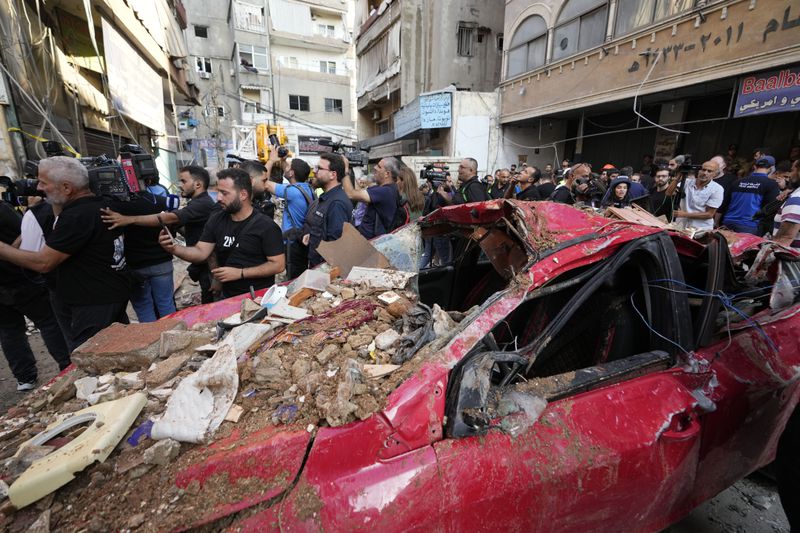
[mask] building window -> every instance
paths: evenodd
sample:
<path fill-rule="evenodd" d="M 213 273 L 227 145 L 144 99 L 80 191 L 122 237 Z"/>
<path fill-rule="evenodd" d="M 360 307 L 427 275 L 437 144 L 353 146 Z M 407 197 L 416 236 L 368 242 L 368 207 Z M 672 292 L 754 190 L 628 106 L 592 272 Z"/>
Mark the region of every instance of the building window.
<path fill-rule="evenodd" d="M 376 135 L 381 135 L 389 133 L 390 129 L 390 124 L 388 119 L 383 121 L 376 123 Z"/>
<path fill-rule="evenodd" d="M 553 59 L 557 60 L 594 47 L 604 43 L 607 24 L 608 6 L 606 0 L 569 0 L 565 5 L 560 14 L 554 32 Z"/>
<path fill-rule="evenodd" d="M 278 62 L 280 66 L 288 68 L 297 69 L 299 68 L 298 58 L 293 56 L 278 56 Z"/>
<path fill-rule="evenodd" d="M 335 38 L 335 26 L 326 24 L 317 24 L 317 33 L 321 36 L 331 38 Z"/>
<path fill-rule="evenodd" d="M 241 68 L 245 70 L 258 73 L 260 71 L 265 71 L 269 70 L 269 65 L 266 47 L 244 44 L 239 44 L 239 59 Z"/>
<path fill-rule="evenodd" d="M 212 73 L 212 64 L 210 58 L 200 57 L 196 57 L 195 68 L 196 66 L 196 72 L 209 74 L 209 77 Z"/>
<path fill-rule="evenodd" d="M 470 57 L 474 55 L 474 43 L 477 25 L 475 23 L 463 22 L 458 22 L 457 39 L 457 53 L 459 56 Z"/>
<path fill-rule="evenodd" d="M 324 99 L 325 105 L 325 111 L 335 113 L 343 113 L 343 107 L 341 99 L 326 98 Z"/>
<path fill-rule="evenodd" d="M 289 108 L 293 110 L 304 111 L 310 111 L 309 96 L 293 95 L 289 95 Z"/>
<path fill-rule="evenodd" d="M 615 35 L 622 35 L 636 29 L 673 16 L 690 9 L 695 4 L 694 0 L 618 0 L 615 28 Z"/>
<path fill-rule="evenodd" d="M 320 61 L 320 72 L 332 74 L 336 74 L 336 61 Z"/>
<path fill-rule="evenodd" d="M 264 91 L 254 88 L 242 88 L 241 93 L 242 110 L 246 113 L 265 113 L 268 107 L 264 102 L 268 101 L 269 97 L 269 91 Z"/>
<path fill-rule="evenodd" d="M 234 17 L 236 29 L 262 33 L 266 31 L 264 12 L 264 7 L 237 1 L 234 5 Z"/>
<path fill-rule="evenodd" d="M 206 26 L 194 25 L 194 33 L 196 37 L 201 38 L 207 38 L 208 36 L 208 27 Z"/>
<path fill-rule="evenodd" d="M 518 27 L 510 41 L 507 63 L 507 77 L 512 77 L 519 74 L 533 70 L 545 64 L 547 37 L 547 26 L 545 20 L 537 15 L 526 18 Z"/>
<path fill-rule="evenodd" d="M 497 33 L 497 48 L 498 52 L 503 50 L 504 42 L 504 35 L 503 33 L 499 33 L 498 35 Z"/>

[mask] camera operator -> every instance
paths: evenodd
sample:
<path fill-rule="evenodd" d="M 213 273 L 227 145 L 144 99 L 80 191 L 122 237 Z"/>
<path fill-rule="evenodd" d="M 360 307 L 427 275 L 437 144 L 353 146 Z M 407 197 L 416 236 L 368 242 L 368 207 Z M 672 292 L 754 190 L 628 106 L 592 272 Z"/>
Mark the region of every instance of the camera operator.
<path fill-rule="evenodd" d="M 242 169 L 224 169 L 217 174 L 218 186 L 218 201 L 223 209 L 212 214 L 208 221 L 198 242 L 193 246 L 180 246 L 175 244 L 171 236 L 166 230 L 162 230 L 159 239 L 161 246 L 168 252 L 192 263 L 202 263 L 215 251 L 219 266 L 210 270 L 215 279 L 222 283 L 222 296 L 226 298 L 247 292 L 251 286 L 255 289 L 267 288 L 274 284 L 274 276 L 285 269 L 285 260 L 282 235 L 277 224 L 263 213 L 254 209 L 251 203 L 252 185 L 250 176 Z"/>
<path fill-rule="evenodd" d="M 448 205 L 453 204 L 457 205 L 474 202 L 486 201 L 491 200 L 484 187 L 478 179 L 477 172 L 478 162 L 473 158 L 465 158 L 459 163 L 458 172 L 459 187 L 451 198 L 442 184 L 437 191 L 442 200 Z"/>
<path fill-rule="evenodd" d="M 70 364 L 69 350 L 62 331 L 55 317 L 50 303 L 49 292 L 41 275 L 4 261 L 0 261 L 0 346 L 12 372 L 17 381 L 17 390 L 21 392 L 35 388 L 38 377 L 36 359 L 32 351 L 27 337 L 25 316 L 31 319 L 40 332 L 49 352 L 62 371 Z M 5 201 L 0 203 L 0 241 L 10 245 L 21 238 L 21 215 Z"/>
<path fill-rule="evenodd" d="M 287 279 L 294 279 L 302 274 L 308 268 L 308 248 L 302 241 L 302 230 L 307 213 L 315 198 L 314 192 L 307 182 L 311 169 L 307 162 L 298 158 L 293 158 L 285 173 L 285 177 L 289 180 L 289 185 L 279 184 L 269 181 L 264 181 L 264 188 L 270 193 L 286 200 L 286 206 L 283 212 L 282 229 L 286 247 Z M 282 168 L 285 164 L 285 157 L 281 158 L 277 150 L 271 150 L 269 159 L 266 165 L 267 173 L 271 174 L 273 167 L 278 163 Z"/>
<path fill-rule="evenodd" d="M 181 225 L 187 246 L 193 246 L 198 242 L 206 222 L 214 211 L 220 208 L 207 192 L 210 180 L 209 173 L 202 167 L 192 165 L 183 167 L 179 171 L 179 181 L 182 197 L 190 200 L 188 205 L 176 211 L 128 216 L 119 213 L 111 209 L 103 209 L 101 218 L 105 223 L 110 224 L 109 230 L 134 225 L 154 228 L 163 226 Z M 212 303 L 214 299 L 211 289 L 212 279 L 207 263 L 190 264 L 186 271 L 192 280 L 198 282 L 201 288 L 201 303 Z"/>
<path fill-rule="evenodd" d="M 689 227 L 702 230 L 712 230 L 714 226 L 714 217 L 724 198 L 724 190 L 721 185 L 714 182 L 713 178 L 718 172 L 718 164 L 707 160 L 697 172 L 696 178 L 689 173 L 692 169 L 690 162 L 686 162 L 677 169 L 677 176 L 673 178 L 667 190 L 667 196 L 673 196 L 681 181 L 682 194 L 679 194 L 680 202 L 680 209 L 674 210 L 675 223 L 684 228 Z"/>
<path fill-rule="evenodd" d="M 55 270 L 56 276 L 53 308 L 71 351 L 95 334 L 115 321 L 127 323 L 126 307 L 130 292 L 130 278 L 125 269 L 124 242 L 121 230 L 109 231 L 100 218 L 100 209 L 110 205 L 110 199 L 92 194 L 87 169 L 78 161 L 68 157 L 58 156 L 42 160 L 39 164 L 39 190 L 44 192 L 58 218 L 52 231 L 46 234 L 46 245 L 38 252 L 19 250 L 6 244 L 0 244 L 0 258 L 36 272 L 45 273 Z"/>
<path fill-rule="evenodd" d="M 344 191 L 350 200 L 363 202 L 368 205 L 361 224 L 356 227 L 365 238 L 370 239 L 382 235 L 391 231 L 393 222 L 400 203 L 400 195 L 397 185 L 397 181 L 401 171 L 400 161 L 393 157 L 389 157 L 380 160 L 374 171 L 375 179 L 378 185 L 364 190 L 355 188 L 349 179 L 344 179 L 342 183 Z"/>
<path fill-rule="evenodd" d="M 589 189 L 589 181 L 591 174 L 591 170 L 587 164 L 583 163 L 578 163 L 573 168 L 565 170 L 563 183 L 557 185 L 550 198 L 551 201 L 572 205 L 576 204 L 576 194 L 584 195 Z"/>
<path fill-rule="evenodd" d="M 124 229 L 125 241 L 125 258 L 133 280 L 131 303 L 140 323 L 153 322 L 176 311 L 174 299 L 173 263 L 172 256 L 164 251 L 158 244 L 159 227 L 140 225 L 129 225 Z M 130 217 L 154 215 L 158 218 L 158 214 L 168 210 L 167 197 L 151 192 L 140 179 L 141 192 L 133 194 L 128 201 L 116 201 L 112 203 L 114 211 Z"/>

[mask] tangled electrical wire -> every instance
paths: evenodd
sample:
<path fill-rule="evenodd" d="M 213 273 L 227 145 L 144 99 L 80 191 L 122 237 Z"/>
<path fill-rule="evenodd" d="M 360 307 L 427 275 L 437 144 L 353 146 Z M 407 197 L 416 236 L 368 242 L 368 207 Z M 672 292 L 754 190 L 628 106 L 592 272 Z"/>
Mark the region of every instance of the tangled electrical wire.
<path fill-rule="evenodd" d="M 774 284 L 733 294 L 728 294 L 723 291 L 710 292 L 693 286 L 681 281 L 670 279 L 655 279 L 647 287 L 703 298 L 709 297 L 718 299 L 725 309 L 739 316 L 756 330 L 774 352 L 779 352 L 776 344 L 758 322 L 734 304 L 737 299 L 744 297 L 757 297 L 772 290 L 775 286 Z M 636 306 L 634 302 L 634 294 L 632 293 L 630 299 L 633 309 L 648 329 L 657 336 L 679 348 L 684 353 L 690 353 L 685 348 L 654 329 Z M 730 316 L 726 313 L 728 344 L 719 353 L 724 352 L 730 345 L 732 341 L 730 322 Z M 680 286 L 687 290 L 680 290 L 662 285 L 658 283 L 668 283 Z M 792 287 L 797 287 L 798 283 L 791 283 Z"/>

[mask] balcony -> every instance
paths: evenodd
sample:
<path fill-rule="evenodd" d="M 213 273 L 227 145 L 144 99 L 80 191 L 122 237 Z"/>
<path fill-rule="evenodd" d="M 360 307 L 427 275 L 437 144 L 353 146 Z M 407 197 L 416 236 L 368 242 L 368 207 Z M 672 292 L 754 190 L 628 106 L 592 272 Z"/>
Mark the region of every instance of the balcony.
<path fill-rule="evenodd" d="M 316 70 L 297 68 L 293 68 L 276 64 L 275 73 L 279 76 L 311 81 L 316 82 L 323 82 L 346 86 L 350 86 L 350 79 L 345 69 L 340 73 L 334 74 L 324 73 Z"/>
<path fill-rule="evenodd" d="M 242 123 L 245 125 L 253 125 L 261 123 L 267 123 L 272 119 L 272 115 L 268 113 L 262 112 L 246 112 L 242 111 Z"/>
<path fill-rule="evenodd" d="M 295 47 L 333 52 L 345 53 L 350 46 L 350 43 L 338 39 L 316 34 L 312 35 L 303 35 L 275 30 L 273 30 L 270 36 L 273 44 L 278 44 Z"/>
<path fill-rule="evenodd" d="M 365 49 L 369 47 L 372 43 L 386 32 L 396 20 L 400 18 L 401 8 L 401 0 L 394 0 L 382 14 L 378 15 L 377 13 L 365 21 L 360 28 L 359 33 L 356 39 L 356 51 L 357 55 L 361 55 Z"/>

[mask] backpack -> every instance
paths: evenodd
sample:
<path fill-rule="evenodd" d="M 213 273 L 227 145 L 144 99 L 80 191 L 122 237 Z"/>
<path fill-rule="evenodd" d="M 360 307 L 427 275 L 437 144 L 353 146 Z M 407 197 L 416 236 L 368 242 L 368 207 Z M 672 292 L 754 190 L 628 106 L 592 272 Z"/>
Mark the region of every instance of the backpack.
<path fill-rule="evenodd" d="M 376 214 L 374 226 L 374 235 L 376 236 L 380 235 L 378 224 L 380 218 L 380 222 L 386 230 L 385 233 L 390 233 L 396 229 L 410 222 L 411 216 L 407 200 L 395 189 L 396 194 L 395 197 L 396 207 L 393 218 L 388 225 L 376 208 L 375 210 Z"/>

